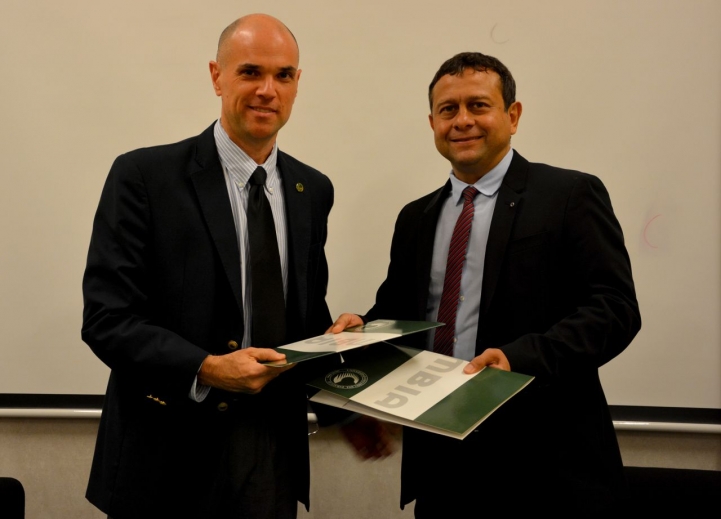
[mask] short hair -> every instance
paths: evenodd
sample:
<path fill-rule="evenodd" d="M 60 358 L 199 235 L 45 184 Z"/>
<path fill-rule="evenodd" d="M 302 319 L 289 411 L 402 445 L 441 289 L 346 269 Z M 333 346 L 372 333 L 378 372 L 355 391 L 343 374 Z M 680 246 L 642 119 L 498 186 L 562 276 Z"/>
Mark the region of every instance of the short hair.
<path fill-rule="evenodd" d="M 511 73 L 505 65 L 496 58 L 477 52 L 462 52 L 454 56 L 443 63 L 436 73 L 429 86 L 428 95 L 430 107 L 432 112 L 433 95 L 432 93 L 435 85 L 444 75 L 458 75 L 463 73 L 467 69 L 471 68 L 479 72 L 493 71 L 497 73 L 500 78 L 502 95 L 504 103 L 504 110 L 507 111 L 511 104 L 515 102 L 516 88 L 515 81 Z"/>

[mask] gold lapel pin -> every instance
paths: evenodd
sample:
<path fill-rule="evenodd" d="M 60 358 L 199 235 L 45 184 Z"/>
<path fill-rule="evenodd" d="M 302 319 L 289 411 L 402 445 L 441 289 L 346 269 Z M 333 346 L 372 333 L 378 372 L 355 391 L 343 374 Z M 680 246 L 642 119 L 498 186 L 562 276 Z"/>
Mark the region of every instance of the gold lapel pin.
<path fill-rule="evenodd" d="M 297 183 L 295 187 L 298 192 L 301 193 L 304 191 L 304 187 L 302 183 Z"/>
<path fill-rule="evenodd" d="M 160 404 L 161 405 L 166 405 L 166 402 L 152 395 L 147 395 L 146 399 L 147 398 L 150 399 Z"/>

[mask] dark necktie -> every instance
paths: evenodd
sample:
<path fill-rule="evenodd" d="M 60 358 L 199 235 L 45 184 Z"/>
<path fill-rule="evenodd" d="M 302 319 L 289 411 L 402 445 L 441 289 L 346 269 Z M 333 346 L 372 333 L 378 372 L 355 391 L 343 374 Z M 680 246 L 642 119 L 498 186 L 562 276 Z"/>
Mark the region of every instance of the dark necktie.
<path fill-rule="evenodd" d="M 469 186 L 463 192 L 464 203 L 461 213 L 456 222 L 450 243 L 442 293 L 438 314 L 437 321 L 446 325 L 436 329 L 433 350 L 438 353 L 452 355 L 453 351 L 456 323 L 456 313 L 459 302 L 461 278 L 467 250 L 474 212 L 473 200 L 478 193 L 476 188 Z"/>
<path fill-rule="evenodd" d="M 257 167 L 251 177 L 247 213 L 247 219 L 250 255 L 251 303 L 250 307 L 252 314 L 251 345 L 258 347 L 274 347 L 284 344 L 286 327 L 284 292 L 280 259 L 272 211 L 264 190 L 267 173 L 262 167 Z"/>

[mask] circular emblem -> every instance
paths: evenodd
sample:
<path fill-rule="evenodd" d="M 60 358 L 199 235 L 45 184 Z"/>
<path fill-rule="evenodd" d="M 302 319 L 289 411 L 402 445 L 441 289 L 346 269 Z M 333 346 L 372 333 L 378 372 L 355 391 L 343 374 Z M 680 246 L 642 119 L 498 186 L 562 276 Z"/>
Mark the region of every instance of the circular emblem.
<path fill-rule="evenodd" d="M 362 371 L 355 369 L 340 369 L 329 373 L 325 378 L 325 382 L 330 386 L 340 389 L 355 389 L 364 386 L 368 381 L 368 376 Z"/>
<path fill-rule="evenodd" d="M 387 320 L 377 320 L 366 324 L 363 326 L 363 330 L 368 330 L 379 327 L 388 325 L 391 322 Z"/>

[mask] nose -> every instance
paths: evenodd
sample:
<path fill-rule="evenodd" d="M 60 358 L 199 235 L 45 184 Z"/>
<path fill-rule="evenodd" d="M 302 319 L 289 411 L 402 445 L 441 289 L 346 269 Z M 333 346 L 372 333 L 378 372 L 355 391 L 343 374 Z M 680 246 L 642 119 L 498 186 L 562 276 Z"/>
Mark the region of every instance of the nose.
<path fill-rule="evenodd" d="M 275 88 L 274 77 L 271 75 L 267 75 L 262 78 L 258 87 L 257 91 L 257 95 L 264 98 L 273 98 L 275 95 Z"/>
<path fill-rule="evenodd" d="M 453 122 L 455 128 L 460 130 L 463 129 L 467 129 L 472 126 L 473 126 L 474 122 L 468 110 L 464 107 L 460 107 Z"/>

